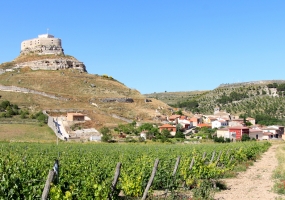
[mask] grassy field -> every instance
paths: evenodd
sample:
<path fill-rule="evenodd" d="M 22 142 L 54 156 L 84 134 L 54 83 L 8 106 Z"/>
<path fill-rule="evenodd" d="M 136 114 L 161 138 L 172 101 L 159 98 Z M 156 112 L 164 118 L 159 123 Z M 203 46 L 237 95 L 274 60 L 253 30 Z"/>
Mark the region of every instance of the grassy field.
<path fill-rule="evenodd" d="M 41 126 L 33 124 L 0 124 L 0 139 L 1 141 L 20 142 L 56 142 L 56 137 L 54 133 L 47 125 Z"/>

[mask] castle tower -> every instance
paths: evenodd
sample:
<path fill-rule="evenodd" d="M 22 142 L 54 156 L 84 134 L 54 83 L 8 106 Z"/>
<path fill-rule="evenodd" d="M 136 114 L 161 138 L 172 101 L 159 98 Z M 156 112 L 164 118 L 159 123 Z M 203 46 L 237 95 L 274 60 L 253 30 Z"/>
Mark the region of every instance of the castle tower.
<path fill-rule="evenodd" d="M 38 38 L 31 39 L 27 40 L 24 40 L 21 44 L 21 54 L 31 54 L 33 53 L 41 55 L 48 54 L 63 54 L 63 49 L 61 43 L 61 39 L 57 38 L 56 39 L 53 35 L 47 34 L 41 34 L 43 35 L 38 35 Z"/>

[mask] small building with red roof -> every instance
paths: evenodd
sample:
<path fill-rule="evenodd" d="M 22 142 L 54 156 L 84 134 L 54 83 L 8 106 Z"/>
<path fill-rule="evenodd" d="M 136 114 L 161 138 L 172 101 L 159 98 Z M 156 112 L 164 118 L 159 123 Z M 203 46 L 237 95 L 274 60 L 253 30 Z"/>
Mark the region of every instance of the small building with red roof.
<path fill-rule="evenodd" d="M 161 132 L 166 129 L 167 130 L 169 130 L 171 132 L 175 132 L 176 134 L 176 126 L 175 126 L 168 124 L 163 124 L 165 125 L 159 126 L 160 133 Z"/>

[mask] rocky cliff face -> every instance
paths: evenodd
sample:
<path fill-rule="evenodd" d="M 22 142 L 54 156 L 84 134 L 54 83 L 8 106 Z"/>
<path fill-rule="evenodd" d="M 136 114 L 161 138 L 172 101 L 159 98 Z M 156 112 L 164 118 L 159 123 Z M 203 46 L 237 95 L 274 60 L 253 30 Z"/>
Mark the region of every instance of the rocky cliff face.
<path fill-rule="evenodd" d="M 78 61 L 77 59 L 71 56 L 59 55 L 40 55 L 31 54 L 27 55 L 21 55 L 17 58 L 12 61 L 13 62 L 8 62 L 0 64 L 0 74 L 4 73 L 8 71 L 14 71 L 14 70 L 23 68 L 28 67 L 32 69 L 33 70 L 54 70 L 73 69 L 77 70 L 81 72 L 87 72 L 86 67 L 83 62 Z"/>
<path fill-rule="evenodd" d="M 18 68 L 29 67 L 33 70 L 55 70 L 66 69 L 70 68 L 75 69 L 82 72 L 87 72 L 86 68 L 83 62 L 81 62 L 74 58 L 60 58 L 56 59 L 44 59 L 32 61 L 25 62 L 14 64 L 16 65 L 12 68 Z"/>

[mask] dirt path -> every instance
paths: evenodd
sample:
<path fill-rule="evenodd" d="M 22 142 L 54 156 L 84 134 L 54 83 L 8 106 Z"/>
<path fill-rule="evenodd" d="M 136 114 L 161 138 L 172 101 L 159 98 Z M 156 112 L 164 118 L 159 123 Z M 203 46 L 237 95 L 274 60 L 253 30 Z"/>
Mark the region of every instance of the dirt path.
<path fill-rule="evenodd" d="M 254 165 L 249 167 L 246 172 L 241 172 L 236 178 L 230 179 L 225 179 L 226 186 L 230 189 L 215 193 L 215 199 L 218 200 L 256 200 L 254 199 L 263 200 L 273 200 L 280 196 L 272 192 L 273 184 L 274 186 L 274 181 L 271 177 L 274 170 L 277 167 L 278 163 L 275 153 L 278 145 L 272 145 L 267 152 L 262 155 L 261 159 L 254 163 Z"/>

